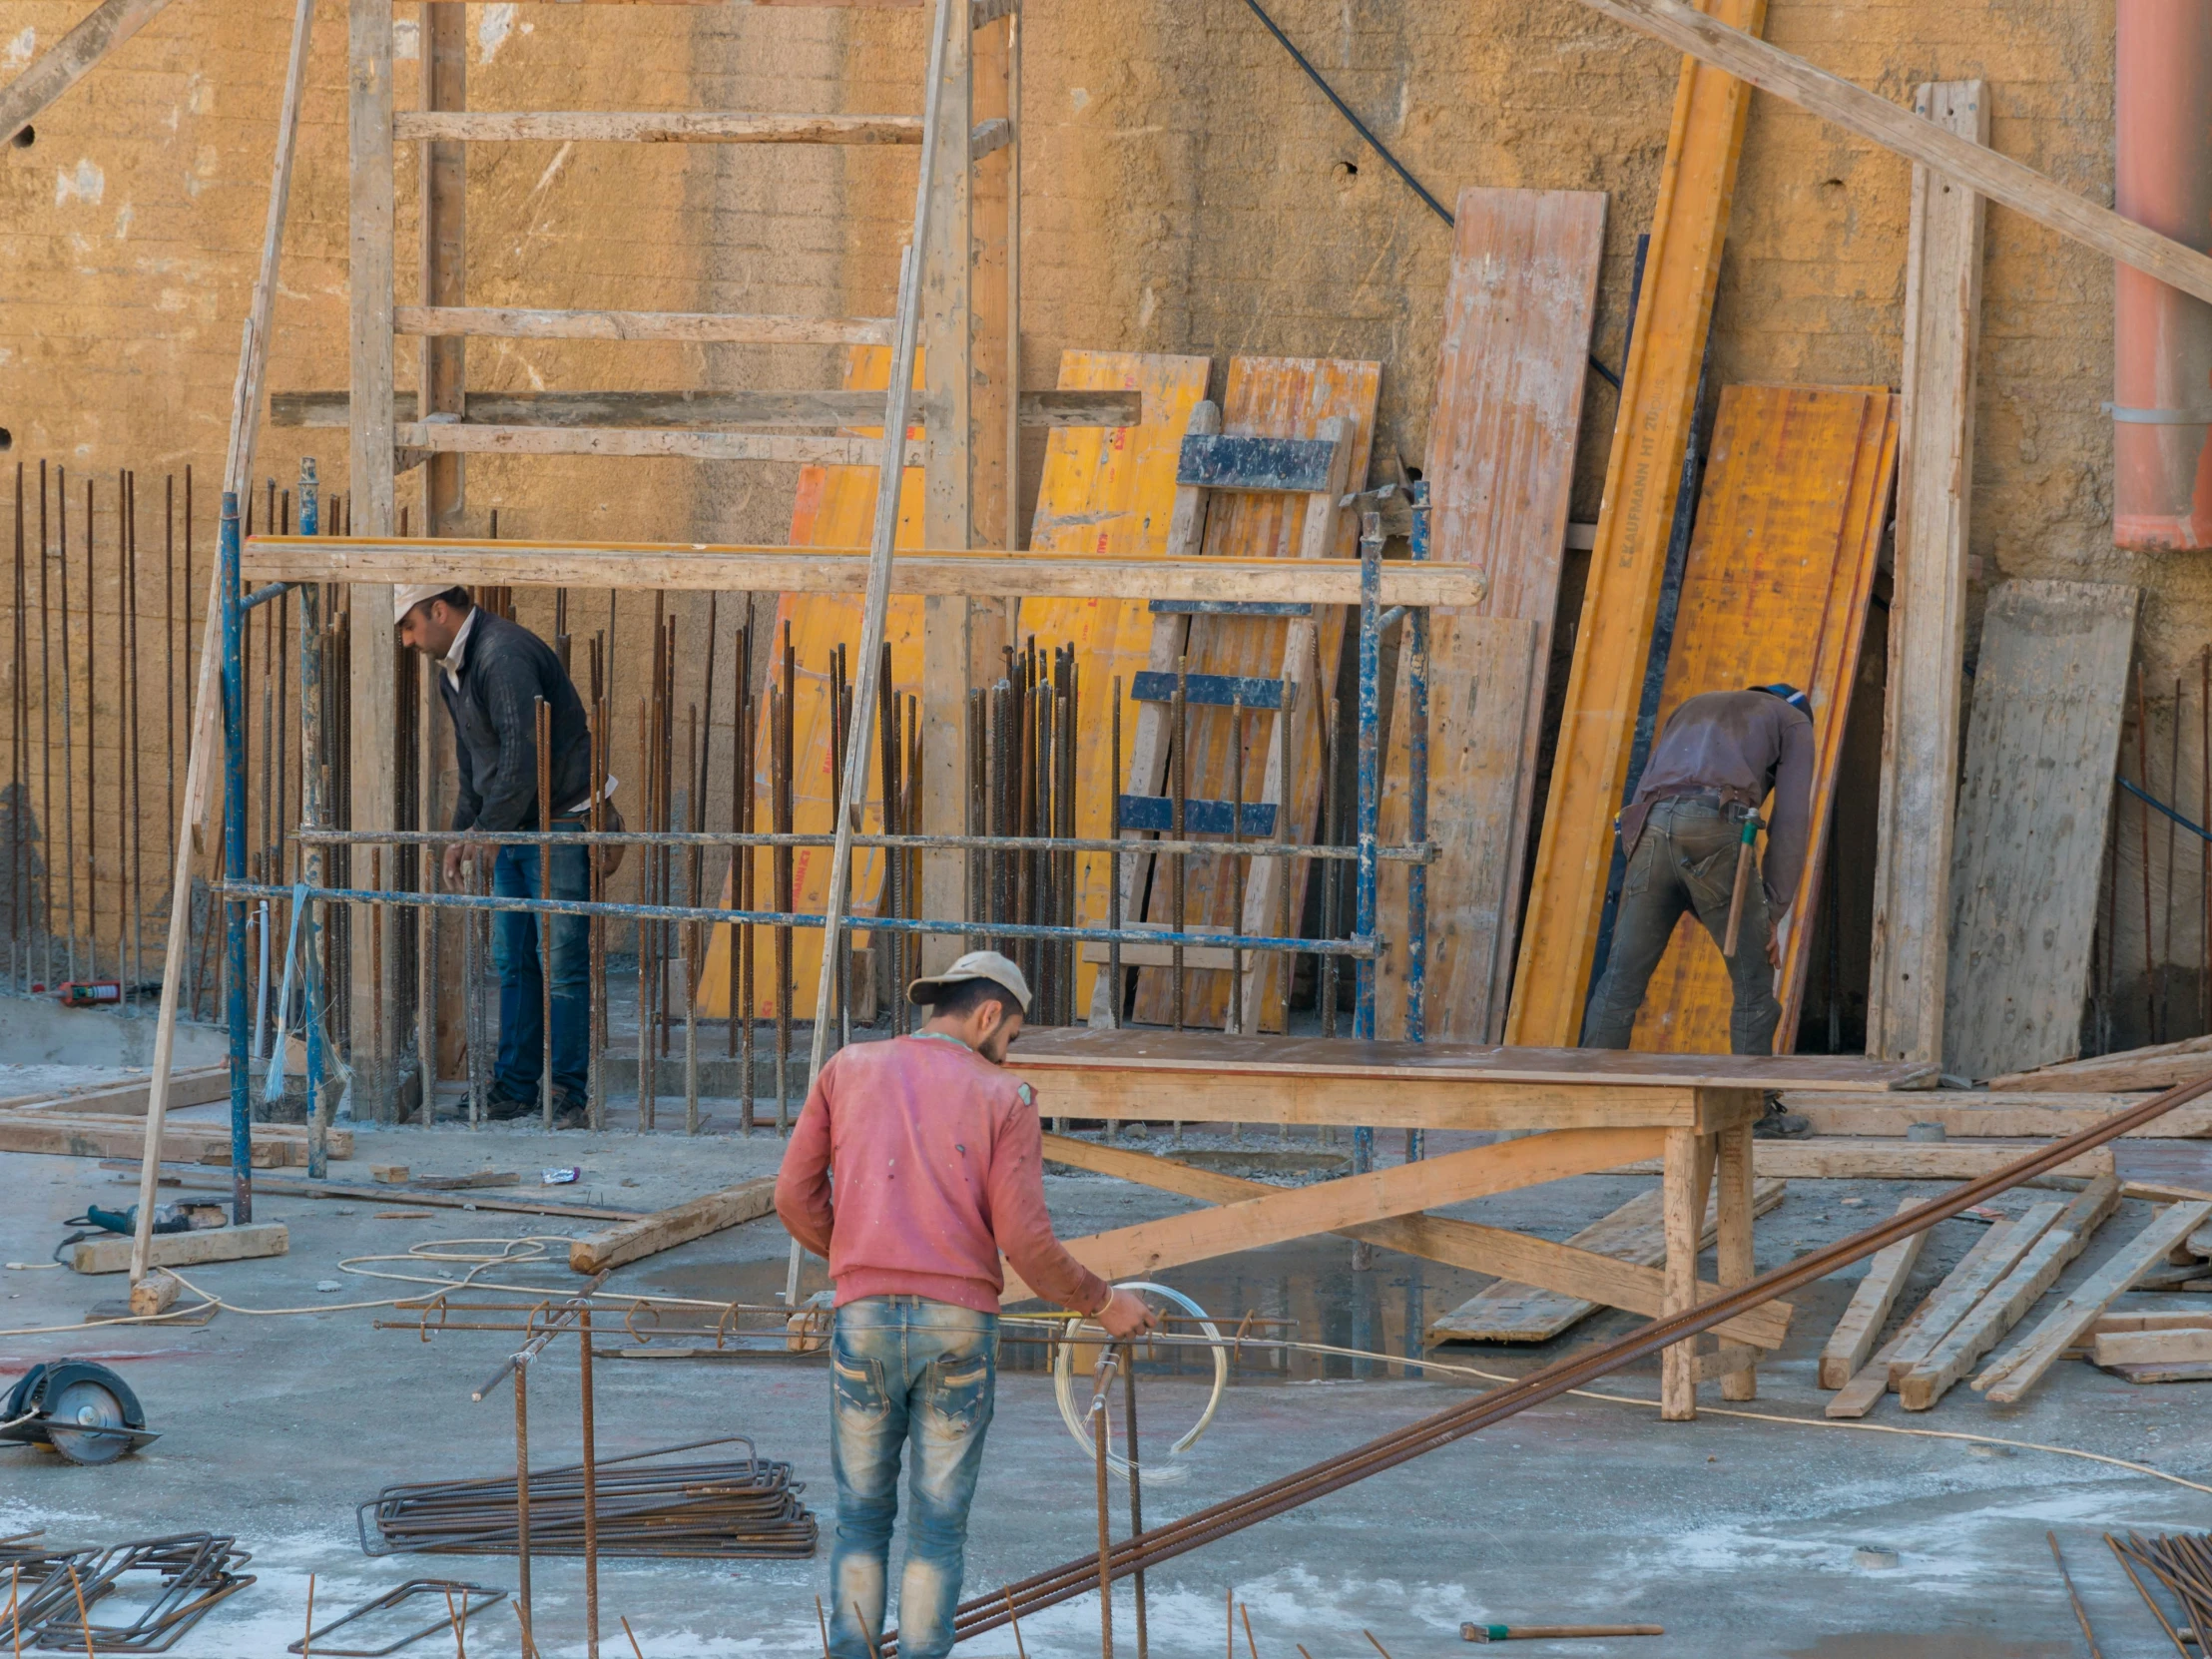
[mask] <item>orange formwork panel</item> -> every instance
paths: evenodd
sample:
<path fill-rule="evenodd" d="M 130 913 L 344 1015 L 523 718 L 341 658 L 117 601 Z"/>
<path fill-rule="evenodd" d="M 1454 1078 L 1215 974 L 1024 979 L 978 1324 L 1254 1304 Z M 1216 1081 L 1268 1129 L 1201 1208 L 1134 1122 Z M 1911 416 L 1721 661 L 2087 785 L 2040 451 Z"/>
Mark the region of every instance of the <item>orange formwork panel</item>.
<path fill-rule="evenodd" d="M 1322 796 L 1319 709 L 1334 688 L 1345 623 L 1342 609 L 1322 606 L 1311 621 L 1202 615 L 1191 617 L 1186 653 L 1190 673 L 1293 680 L 1298 688 L 1286 754 L 1291 840 L 1313 839 Z M 1225 434 L 1315 439 L 1329 420 L 1350 419 L 1350 487 L 1364 487 L 1370 461 L 1382 365 L 1376 361 L 1238 356 L 1231 361 L 1221 410 Z M 1206 521 L 1204 554 L 1255 557 L 1295 557 L 1313 496 L 1227 492 L 1212 502 Z M 1232 795 L 1232 711 L 1194 707 L 1189 712 L 1188 798 L 1226 800 Z M 1189 926 L 1231 927 L 1238 921 L 1235 879 L 1225 860 L 1193 857 L 1187 866 L 1185 919 Z M 1248 882 L 1248 905 L 1265 913 L 1259 930 L 1273 932 L 1280 926 L 1279 901 L 1266 898 L 1272 882 L 1288 878 L 1292 929 L 1301 915 L 1306 869 L 1269 869 L 1285 860 L 1255 860 Z M 1185 1022 L 1218 1027 L 1226 1023 L 1231 975 L 1226 969 L 1186 969 Z M 1243 738 L 1246 800 L 1261 801 L 1278 714 L 1246 713 Z M 1249 973 L 1254 1028 L 1280 1029 L 1283 959 L 1271 955 Z M 1134 1017 L 1143 1024 L 1172 1020 L 1173 972 L 1166 968 L 1144 968 L 1139 972 Z M 1156 925 L 1174 922 L 1169 867 L 1155 863 L 1146 920 Z M 1334 556 L 1357 556 L 1358 524 L 1349 512 L 1338 527 Z"/>
<path fill-rule="evenodd" d="M 1518 1046 L 1571 1046 L 1578 1040 L 1613 841 L 1611 826 L 1621 800 L 1727 225 L 1751 88 L 1733 77 L 1686 57 L 1681 68 L 1633 339 L 1624 362 L 1618 412 L 1528 903 L 1524 914 L 1505 1040 Z M 1756 35 L 1763 29 L 1766 0 L 1707 0 L 1708 15 Z"/>
<path fill-rule="evenodd" d="M 1841 751 L 1897 465 L 1900 400 L 1885 388 L 1754 386 L 1723 389 L 1658 712 L 1660 726 L 1684 700 L 1701 692 L 1788 681 L 1808 692 L 1814 728 L 1815 762 L 1807 857 L 1783 924 L 1779 1049 L 1792 1049 L 1805 983 Z M 1730 981 L 1723 958 L 1695 916 L 1684 916 L 1650 984 L 1631 1041 L 1636 1050 L 1717 1053 L 1729 1050 Z"/>

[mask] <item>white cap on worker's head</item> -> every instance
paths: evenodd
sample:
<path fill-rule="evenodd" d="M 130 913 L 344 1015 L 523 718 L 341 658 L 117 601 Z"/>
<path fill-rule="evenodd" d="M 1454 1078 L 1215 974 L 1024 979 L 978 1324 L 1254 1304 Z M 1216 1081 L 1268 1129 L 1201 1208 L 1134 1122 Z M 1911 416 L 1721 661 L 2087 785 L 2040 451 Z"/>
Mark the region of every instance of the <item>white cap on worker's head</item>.
<path fill-rule="evenodd" d="M 1024 975 L 1016 963 L 998 952 L 985 950 L 964 953 L 940 974 L 914 979 L 906 989 L 907 1002 L 921 1006 L 933 1005 L 943 992 L 963 981 L 986 979 L 1004 987 L 1016 997 L 1025 1016 L 1030 1006 L 1031 992 Z"/>
<path fill-rule="evenodd" d="M 453 591 L 456 584 L 451 582 L 394 585 L 393 589 L 394 601 L 394 626 L 401 624 L 412 609 L 426 601 Z"/>

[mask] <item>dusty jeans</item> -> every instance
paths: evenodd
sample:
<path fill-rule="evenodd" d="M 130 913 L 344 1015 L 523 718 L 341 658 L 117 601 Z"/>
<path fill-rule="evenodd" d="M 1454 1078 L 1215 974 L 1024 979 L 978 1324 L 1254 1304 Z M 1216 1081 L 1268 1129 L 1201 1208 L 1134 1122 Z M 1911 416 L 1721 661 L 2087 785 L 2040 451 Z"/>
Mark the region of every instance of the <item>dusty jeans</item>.
<path fill-rule="evenodd" d="M 1637 1011 L 1683 911 L 1693 911 L 1719 947 L 1726 934 L 1742 821 L 1705 801 L 1677 799 L 1653 807 L 1628 864 L 1606 968 L 1586 1013 L 1582 1047 L 1628 1049 Z M 1747 884 L 1737 955 L 1729 964 L 1734 993 L 1730 1028 L 1733 1053 L 1770 1055 L 1781 1013 L 1766 952 L 1771 927 L 1761 872 L 1755 867 Z"/>
<path fill-rule="evenodd" d="M 830 1626 L 830 1659 L 872 1659 L 871 1645 L 884 1629 L 888 1550 L 896 1514 L 901 1452 L 910 1443 L 906 1553 L 901 1580 L 897 1622 L 900 1659 L 944 1659 L 954 1644 L 953 1616 L 961 1585 L 968 1514 L 995 1402 L 997 1316 L 911 1295 L 866 1297 L 837 1309 L 832 1340 L 832 1464 L 839 1502 L 829 1571 L 834 1603 Z"/>

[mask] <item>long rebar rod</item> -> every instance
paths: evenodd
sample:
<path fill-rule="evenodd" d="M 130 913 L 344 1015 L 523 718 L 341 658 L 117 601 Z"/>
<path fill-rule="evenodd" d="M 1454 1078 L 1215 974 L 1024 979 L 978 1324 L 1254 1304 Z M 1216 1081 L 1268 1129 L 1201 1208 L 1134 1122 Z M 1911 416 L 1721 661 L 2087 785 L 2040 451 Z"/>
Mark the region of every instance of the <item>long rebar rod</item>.
<path fill-rule="evenodd" d="M 1827 1248 L 1808 1254 L 1681 1313 L 1657 1319 L 1613 1342 L 1554 1363 L 1520 1380 L 1143 1534 L 1114 1548 L 1105 1562 L 1096 1553 L 963 1603 L 955 1615 L 956 1639 L 965 1640 L 1004 1623 L 1014 1612 L 1028 1614 L 1073 1598 L 1096 1586 L 1107 1565 L 1115 1578 L 1166 1561 L 1434 1450 L 1660 1352 L 1810 1284 L 2145 1125 L 2212 1091 L 2210 1076 L 2174 1087 Z M 884 1651 L 891 1652 L 896 1634 L 885 1635 Z"/>

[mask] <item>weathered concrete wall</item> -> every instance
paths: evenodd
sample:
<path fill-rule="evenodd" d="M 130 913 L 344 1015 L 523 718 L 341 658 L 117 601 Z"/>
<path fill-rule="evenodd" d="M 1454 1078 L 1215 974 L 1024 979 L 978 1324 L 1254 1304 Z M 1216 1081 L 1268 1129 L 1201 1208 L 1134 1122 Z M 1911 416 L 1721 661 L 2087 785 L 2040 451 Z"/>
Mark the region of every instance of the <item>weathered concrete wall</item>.
<path fill-rule="evenodd" d="M 1448 247 L 1447 228 L 1353 134 L 1243 6 L 1139 3 L 1108 8 L 1037 4 L 1026 19 L 1025 341 L 1028 384 L 1048 385 L 1061 347 L 1355 355 L 1385 362 L 1381 458 L 1421 463 Z M 218 468 L 237 339 L 258 241 L 286 12 L 276 0 L 197 0 L 166 13 L 42 122 L 36 146 L 0 160 L 0 420 L 26 452 L 101 472 L 125 464 Z M 912 201 L 911 153 L 525 145 L 478 149 L 471 173 L 472 301 L 878 312 Z M 1565 1 L 1283 0 L 1271 9 L 1296 42 L 1442 202 L 1468 184 L 1607 190 L 1612 198 L 1596 352 L 1618 364 L 1634 238 L 1652 214 L 1679 59 Z M 2199 796 L 2197 656 L 2212 618 L 2212 564 L 2191 556 L 2120 555 L 2109 546 L 2110 266 L 2010 213 L 1990 212 L 1972 537 L 1982 586 L 2012 576 L 2141 582 L 2154 789 Z M 918 108 L 923 19 L 919 11 L 470 5 L 471 101 L 483 107 Z M 1890 155 L 1763 96 L 1754 100 L 1716 316 L 1715 378 L 1897 382 L 1908 169 Z M 1994 146 L 2099 202 L 2111 200 L 2111 5 L 1833 5 L 1774 0 L 1768 38 L 1903 103 L 1920 80 L 1981 76 L 1991 84 Z M 469 484 L 472 521 L 496 507 L 512 532 L 777 539 L 789 516 L 790 468 L 574 460 L 475 466 Z M 344 381 L 342 6 L 323 4 L 271 382 L 281 388 Z M 474 386 L 833 383 L 828 352 L 509 342 L 474 345 Z M 22 58 L 73 20 L 79 0 L 0 0 L 0 49 Z M 1573 513 L 1595 517 L 1614 397 L 1592 377 Z M 305 448 L 344 486 L 337 433 L 271 432 L 260 470 L 286 477 Z M 2196 871 L 2185 857 L 2170 955 L 2194 964 L 2202 948 Z M 2165 779 L 2176 675 L 2190 680 L 2180 781 Z M 414 183 L 402 174 L 401 286 L 411 287 Z M 2118 961 L 2142 961 L 2140 926 L 2122 903 Z"/>

